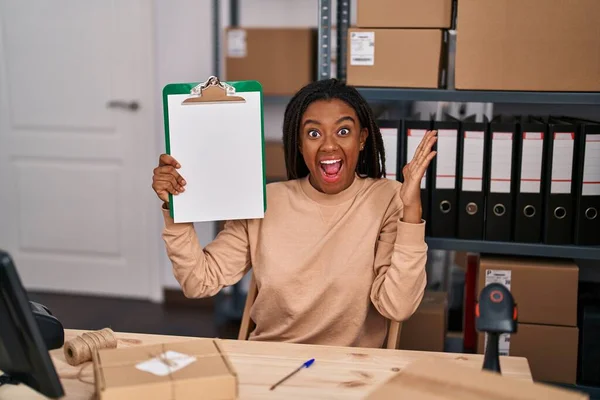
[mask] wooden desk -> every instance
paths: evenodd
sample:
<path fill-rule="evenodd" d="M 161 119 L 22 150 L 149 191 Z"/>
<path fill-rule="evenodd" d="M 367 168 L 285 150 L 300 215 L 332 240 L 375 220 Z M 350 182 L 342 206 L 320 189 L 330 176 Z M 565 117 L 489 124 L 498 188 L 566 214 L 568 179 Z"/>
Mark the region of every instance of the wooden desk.
<path fill-rule="evenodd" d="M 483 359 L 481 355 L 471 355 L 451 353 L 437 353 L 354 348 L 228 340 L 223 340 L 223 346 L 238 373 L 240 386 L 240 399 L 304 399 L 337 398 L 360 399 L 393 374 L 413 361 L 425 357 L 436 357 L 456 360 L 457 362 L 480 370 Z M 51 350 L 51 355 L 66 392 L 65 400 L 94 399 L 94 386 L 80 381 L 93 382 L 93 374 L 90 362 L 74 367 L 66 363 L 62 350 Z M 118 347 L 125 347 L 191 339 L 182 337 L 126 333 L 117 333 Z M 531 381 L 532 377 L 526 359 L 514 357 L 500 357 L 504 376 Z M 17 387 L 7 386 L 0 388 L 0 400 L 36 400 L 45 398 L 21 385 Z M 268 391 L 271 385 L 310 358 L 316 358 L 315 365 L 302 371 L 273 391 Z M 82 332 L 68 329 L 65 334 L 67 341 Z"/>

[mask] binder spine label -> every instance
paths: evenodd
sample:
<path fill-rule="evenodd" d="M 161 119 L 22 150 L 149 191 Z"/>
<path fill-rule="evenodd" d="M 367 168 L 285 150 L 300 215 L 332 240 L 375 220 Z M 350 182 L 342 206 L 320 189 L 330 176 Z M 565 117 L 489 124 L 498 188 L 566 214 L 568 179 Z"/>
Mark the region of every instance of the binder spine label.
<path fill-rule="evenodd" d="M 485 284 L 486 286 L 492 283 L 499 283 L 506 287 L 510 292 L 511 286 L 511 270 L 486 270 Z M 499 355 L 504 356 L 509 356 L 510 348 L 510 334 L 501 334 L 499 337 Z M 485 338 L 484 350 L 487 346 L 487 342 L 488 338 L 486 333 Z"/>
<path fill-rule="evenodd" d="M 582 196 L 600 196 L 600 134 L 588 134 L 586 137 L 584 162 L 583 171 L 583 177 Z"/>
<path fill-rule="evenodd" d="M 387 178 L 392 180 L 396 180 L 397 162 L 397 152 L 398 130 L 393 128 L 380 128 L 384 145 L 386 160 L 385 165 Z"/>
<path fill-rule="evenodd" d="M 456 169 L 457 147 L 457 139 L 458 131 L 450 129 L 438 129 L 438 135 L 436 161 L 436 188 L 441 189 L 455 189 L 456 183 Z"/>
<path fill-rule="evenodd" d="M 511 185 L 512 159 L 513 133 L 509 132 L 494 132 L 492 136 L 491 176 L 490 192 L 497 193 L 510 193 Z"/>
<path fill-rule="evenodd" d="M 414 157 L 415 151 L 425 135 L 427 131 L 424 129 L 408 129 L 407 134 L 407 160 L 410 156 L 411 161 Z M 427 171 L 426 171 L 421 181 L 420 188 L 422 189 L 426 189 L 426 181 Z"/>
<path fill-rule="evenodd" d="M 463 156 L 462 191 L 478 192 L 482 192 L 484 157 L 484 131 L 465 131 L 464 136 Z"/>
<path fill-rule="evenodd" d="M 234 29 L 229 31 L 228 30 L 227 41 L 227 53 L 228 57 L 235 58 L 243 58 L 247 56 L 247 52 L 246 31 L 242 29 Z"/>
<path fill-rule="evenodd" d="M 352 32 L 351 35 L 350 60 L 350 64 L 354 66 L 374 66 L 375 42 L 375 32 Z"/>
<path fill-rule="evenodd" d="M 540 193 L 541 189 L 542 160 L 543 154 L 543 132 L 523 132 L 522 153 L 520 177 L 520 193 Z"/>
<path fill-rule="evenodd" d="M 463 157 L 462 190 L 466 192 L 481 192 L 483 189 L 483 155 L 484 135 L 483 131 L 465 131 L 465 140 L 463 146 Z"/>
<path fill-rule="evenodd" d="M 551 194 L 571 194 L 571 184 L 573 163 L 574 143 L 574 133 L 554 133 L 553 151 L 551 177 Z"/>

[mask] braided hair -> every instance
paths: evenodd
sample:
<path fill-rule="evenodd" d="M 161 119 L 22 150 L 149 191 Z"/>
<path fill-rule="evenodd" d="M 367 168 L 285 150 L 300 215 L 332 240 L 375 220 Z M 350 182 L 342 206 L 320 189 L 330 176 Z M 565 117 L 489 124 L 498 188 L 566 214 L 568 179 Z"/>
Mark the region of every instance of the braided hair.
<path fill-rule="evenodd" d="M 382 136 L 367 102 L 354 87 L 348 85 L 336 79 L 314 81 L 299 90 L 290 101 L 285 110 L 283 126 L 283 139 L 288 180 L 302 178 L 309 174 L 309 170 L 299 150 L 299 135 L 302 117 L 309 105 L 315 101 L 337 99 L 345 102 L 355 110 L 361 127 L 367 129 L 369 134 L 364 148 L 361 152 L 357 163 L 356 172 L 363 177 L 380 178 L 386 176 L 385 165 L 385 154 Z"/>

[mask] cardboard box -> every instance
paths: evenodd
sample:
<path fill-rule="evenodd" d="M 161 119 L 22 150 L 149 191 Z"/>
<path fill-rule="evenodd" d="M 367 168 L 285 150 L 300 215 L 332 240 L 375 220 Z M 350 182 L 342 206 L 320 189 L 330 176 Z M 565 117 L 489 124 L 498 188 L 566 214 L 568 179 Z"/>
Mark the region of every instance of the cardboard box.
<path fill-rule="evenodd" d="M 358 29 L 352 28 L 348 33 L 347 83 L 354 86 L 377 87 L 399 87 L 436 88 L 442 85 L 442 73 L 445 62 L 445 54 L 443 40 L 443 31 L 434 29 Z"/>
<path fill-rule="evenodd" d="M 494 400 L 504 400 L 508 399 L 519 400 L 541 399 L 548 400 L 582 400 L 589 399 L 588 395 L 580 392 L 514 378 L 474 368 L 459 361 L 433 358 L 425 358 L 413 362 L 394 375 L 367 395 L 366 400 L 410 399 L 415 400 L 473 400 L 477 399 Z"/>
<path fill-rule="evenodd" d="M 486 282 L 508 282 L 507 286 L 510 290 L 517 305 L 519 322 L 538 324 L 572 326 L 577 326 L 577 301 L 579 274 L 579 268 L 571 260 L 561 260 L 521 257 L 502 257 L 482 256 L 480 260 L 478 278 L 477 301 Z"/>
<path fill-rule="evenodd" d="M 177 400 L 196 399 L 201 394 L 202 399 L 236 399 L 238 395 L 238 382 L 237 375 L 227 356 L 217 340 L 203 339 L 174 343 L 101 350 L 95 352 L 93 359 L 96 393 L 99 400 L 173 399 Z"/>
<path fill-rule="evenodd" d="M 317 33 L 314 28 L 227 28 L 225 41 L 225 70 L 226 80 L 232 81 L 247 80 L 256 80 L 261 83 L 264 95 L 291 95 L 310 82 L 314 81 L 316 74 L 316 43 Z"/>
<path fill-rule="evenodd" d="M 287 180 L 287 171 L 285 161 L 285 156 L 283 143 L 279 141 L 265 141 L 265 174 L 268 182 L 275 181 L 280 181 Z"/>
<path fill-rule="evenodd" d="M 450 28 L 452 20 L 452 0 L 357 0 L 357 22 L 356 26 L 360 28 Z"/>
<path fill-rule="evenodd" d="M 528 360 L 534 380 L 539 381 L 570 384 L 575 384 L 577 376 L 578 344 L 579 331 L 577 327 L 569 327 L 545 325 L 519 324 L 517 333 L 508 335 L 508 342 L 504 337 L 500 337 L 500 350 L 504 350 L 503 355 L 524 357 Z M 484 354 L 486 341 L 484 332 L 478 334 L 478 354 Z"/>
<path fill-rule="evenodd" d="M 496 0 L 492 1 L 470 0 L 460 0 L 458 4 L 455 84 L 456 89 L 515 90 L 536 91 L 600 91 L 600 25 L 597 18 L 600 14 L 600 0 Z"/>
<path fill-rule="evenodd" d="M 402 323 L 399 348 L 406 350 L 414 350 L 443 352 L 447 327 L 447 292 L 440 292 L 426 291 L 420 305 L 413 315 L 407 320 Z"/>

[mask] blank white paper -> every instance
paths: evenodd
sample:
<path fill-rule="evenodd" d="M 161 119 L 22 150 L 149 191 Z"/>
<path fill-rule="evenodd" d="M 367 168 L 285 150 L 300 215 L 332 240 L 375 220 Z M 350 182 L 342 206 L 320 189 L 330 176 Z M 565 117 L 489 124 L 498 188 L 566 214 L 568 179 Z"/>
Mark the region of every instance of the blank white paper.
<path fill-rule="evenodd" d="M 235 102 L 181 104 L 189 95 L 168 95 L 169 136 L 171 155 L 182 165 L 178 171 L 186 181 L 185 192 L 173 197 L 174 222 L 178 223 L 260 218 L 264 218 L 263 155 L 261 105 L 259 92 L 237 92 L 236 96 L 245 97 L 246 103 L 233 103 Z"/>

